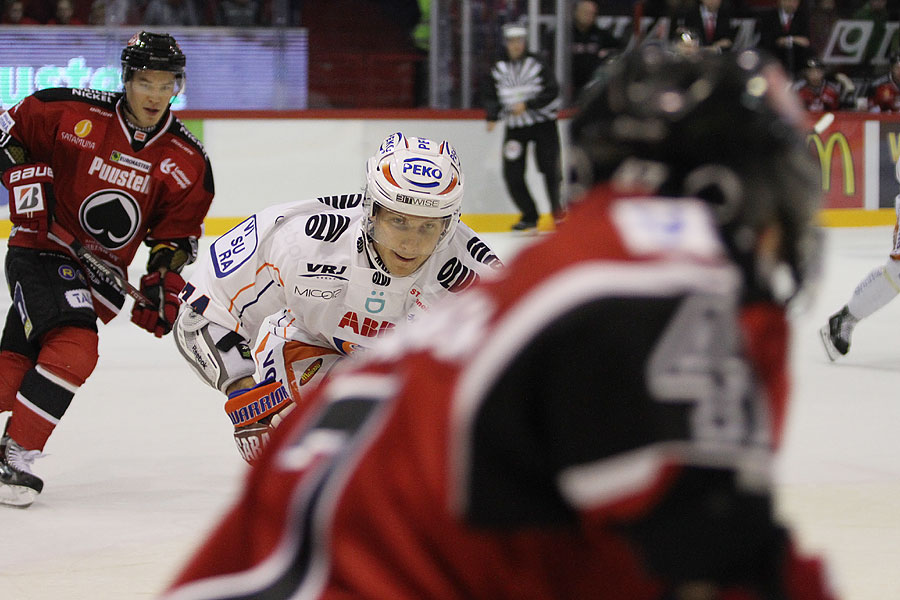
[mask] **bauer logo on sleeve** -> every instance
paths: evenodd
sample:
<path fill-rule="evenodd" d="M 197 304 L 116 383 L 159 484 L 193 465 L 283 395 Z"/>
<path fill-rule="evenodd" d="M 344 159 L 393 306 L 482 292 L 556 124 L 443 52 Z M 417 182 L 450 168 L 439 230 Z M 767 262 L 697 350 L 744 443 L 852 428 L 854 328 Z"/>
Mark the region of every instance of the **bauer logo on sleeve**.
<path fill-rule="evenodd" d="M 211 257 L 217 278 L 223 278 L 235 271 L 248 260 L 255 252 L 258 242 L 256 219 L 255 215 L 250 217 L 220 237 L 211 245 L 210 250 Z"/>

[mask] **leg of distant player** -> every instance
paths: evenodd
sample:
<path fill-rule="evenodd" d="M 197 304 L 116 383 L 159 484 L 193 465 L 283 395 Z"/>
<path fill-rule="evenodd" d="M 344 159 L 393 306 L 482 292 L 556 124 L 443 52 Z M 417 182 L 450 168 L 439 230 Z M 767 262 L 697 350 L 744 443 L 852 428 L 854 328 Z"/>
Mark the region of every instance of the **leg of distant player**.
<path fill-rule="evenodd" d="M 898 210 L 898 222 L 895 226 L 893 236 L 893 249 L 886 263 L 873 269 L 856 287 L 848 303 L 830 317 L 827 325 L 819 330 L 828 357 L 833 361 L 848 353 L 853 330 L 858 323 L 886 305 L 900 293 L 900 210 Z M 900 195 L 896 203 L 900 206 Z"/>
<path fill-rule="evenodd" d="M 559 222 L 563 216 L 563 211 L 560 201 L 562 174 L 560 158 L 560 139 L 556 121 L 546 121 L 535 125 L 535 150 L 537 165 L 543 175 L 546 191 L 555 222 Z"/>
<path fill-rule="evenodd" d="M 525 231 L 536 228 L 539 215 L 534 200 L 529 191 L 525 178 L 528 138 L 523 139 L 518 131 L 507 129 L 503 147 L 503 177 L 508 193 L 521 213 L 521 220 L 513 226 L 513 231 Z"/>

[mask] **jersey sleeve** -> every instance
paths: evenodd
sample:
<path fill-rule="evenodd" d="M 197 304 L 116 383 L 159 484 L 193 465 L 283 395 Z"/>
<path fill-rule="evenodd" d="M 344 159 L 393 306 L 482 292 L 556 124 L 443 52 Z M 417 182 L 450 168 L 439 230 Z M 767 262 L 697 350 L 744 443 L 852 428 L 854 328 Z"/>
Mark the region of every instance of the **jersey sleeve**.
<path fill-rule="evenodd" d="M 182 293 L 182 299 L 209 320 L 237 332 L 250 341 L 254 340 L 264 319 L 285 306 L 283 277 L 291 267 L 287 260 L 282 239 L 291 224 L 277 220 L 281 213 L 274 207 L 253 215 L 214 241 L 207 252 L 201 254 Z"/>
<path fill-rule="evenodd" d="M 32 161 L 51 163 L 53 151 L 53 144 L 55 139 L 59 121 L 65 106 L 65 102 L 46 102 L 41 99 L 55 90 L 44 90 L 26 98 L 0 116 L 0 135 L 8 135 L 26 150 L 25 162 Z"/>

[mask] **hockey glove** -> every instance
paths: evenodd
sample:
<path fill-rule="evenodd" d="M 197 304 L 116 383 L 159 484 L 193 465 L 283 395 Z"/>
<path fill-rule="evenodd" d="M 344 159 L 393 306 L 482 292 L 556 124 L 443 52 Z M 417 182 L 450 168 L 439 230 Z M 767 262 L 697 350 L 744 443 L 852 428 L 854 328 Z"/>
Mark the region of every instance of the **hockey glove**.
<path fill-rule="evenodd" d="M 263 449 L 268 443 L 272 431 L 294 407 L 289 393 L 281 382 L 270 378 L 263 381 L 251 388 L 230 393 L 224 407 L 235 427 L 234 436 L 238 450 L 244 460 L 251 464 L 261 455 Z"/>
<path fill-rule="evenodd" d="M 182 277 L 174 271 L 167 271 L 164 275 L 158 270 L 143 276 L 140 281 L 140 289 L 151 301 L 156 303 L 156 307 L 149 307 L 136 302 L 132 310 L 131 320 L 140 327 L 149 331 L 157 337 L 162 337 L 171 330 L 171 325 L 177 316 L 181 301 L 178 297 L 185 283 Z"/>
<path fill-rule="evenodd" d="M 35 232 L 41 240 L 46 238 L 55 203 L 55 196 L 53 188 L 53 173 L 49 165 L 42 163 L 32 163 L 11 167 L 3 173 L 2 182 L 9 192 L 9 205 L 10 219 L 14 226 L 24 231 Z"/>

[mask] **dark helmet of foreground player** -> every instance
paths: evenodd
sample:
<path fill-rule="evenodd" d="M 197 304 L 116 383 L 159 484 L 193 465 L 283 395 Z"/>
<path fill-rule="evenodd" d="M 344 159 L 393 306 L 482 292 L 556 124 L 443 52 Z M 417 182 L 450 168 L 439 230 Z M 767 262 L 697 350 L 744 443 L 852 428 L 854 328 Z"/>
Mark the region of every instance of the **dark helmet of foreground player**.
<path fill-rule="evenodd" d="M 129 81 L 136 71 L 145 70 L 153 70 L 171 72 L 175 74 L 176 82 L 176 96 L 183 87 L 186 59 L 175 39 L 171 35 L 141 31 L 133 36 L 127 43 L 121 54 L 122 74 L 123 82 Z"/>
<path fill-rule="evenodd" d="M 821 198 L 815 167 L 806 149 L 802 110 L 788 87 L 790 83 L 779 66 L 763 55 L 750 51 L 717 56 L 680 56 L 651 45 L 622 57 L 584 98 L 571 124 L 572 155 L 576 188 L 607 181 L 634 184 L 662 196 L 698 196 L 712 205 L 724 243 L 745 274 L 748 296 L 787 300 L 795 294 L 814 269 L 817 251 L 814 221 Z M 778 265 L 759 260 L 756 249 L 762 231 L 776 221 L 782 228 L 782 255 Z"/>

